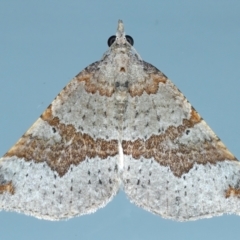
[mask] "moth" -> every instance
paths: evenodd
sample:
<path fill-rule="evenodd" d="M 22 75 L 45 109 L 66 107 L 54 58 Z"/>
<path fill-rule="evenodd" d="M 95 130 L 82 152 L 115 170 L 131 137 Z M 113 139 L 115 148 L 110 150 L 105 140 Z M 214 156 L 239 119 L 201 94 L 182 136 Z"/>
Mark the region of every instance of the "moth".
<path fill-rule="evenodd" d="M 174 84 L 160 71 L 152 65 L 142 60 L 133 47 L 133 39 L 125 34 L 123 22 L 119 20 L 116 34 L 108 39 L 109 48 L 100 60 L 88 66 L 69 82 L 32 126 L 0 160 L 0 210 L 15 211 L 43 219 L 58 220 L 91 213 L 106 205 L 117 193 L 121 187 L 132 202 L 148 211 L 166 218 L 181 221 L 193 220 L 220 215 L 225 213 L 240 214 L 240 166 L 238 161 L 215 134 Z"/>

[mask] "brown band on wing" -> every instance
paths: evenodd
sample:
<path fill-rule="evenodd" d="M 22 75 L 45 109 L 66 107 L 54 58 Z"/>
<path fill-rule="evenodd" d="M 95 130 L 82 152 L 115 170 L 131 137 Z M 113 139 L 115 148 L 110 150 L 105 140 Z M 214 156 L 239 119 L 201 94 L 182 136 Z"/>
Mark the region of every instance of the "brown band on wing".
<path fill-rule="evenodd" d="M 145 92 L 150 95 L 151 94 L 156 94 L 159 88 L 159 84 L 165 84 L 167 80 L 167 77 L 164 75 L 160 73 L 156 74 L 149 74 L 149 75 L 146 79 L 145 77 L 145 81 L 139 81 L 130 85 L 129 88 L 129 92 L 131 97 L 140 96 Z"/>
<path fill-rule="evenodd" d="M 101 76 L 96 77 L 95 75 L 93 78 L 93 75 L 84 71 L 82 72 L 76 76 L 77 81 L 86 83 L 85 84 L 85 88 L 86 92 L 93 94 L 94 94 L 97 92 L 102 96 L 104 96 L 111 97 L 115 90 L 114 87 L 114 85 L 104 79 L 101 78 Z M 96 81 L 97 79 L 97 83 Z"/>
<path fill-rule="evenodd" d="M 225 196 L 226 198 L 233 197 L 238 197 L 239 199 L 240 195 L 240 189 L 237 189 L 231 186 L 229 186 L 229 187 L 225 192 Z"/>
<path fill-rule="evenodd" d="M 167 129 L 163 134 L 157 135 L 152 136 L 147 140 L 138 139 L 134 141 L 122 141 L 123 149 L 124 154 L 128 155 L 132 155 L 133 159 L 140 159 L 141 157 L 149 159 L 153 158 L 161 165 L 165 166 L 169 166 L 171 170 L 175 176 L 180 177 L 185 173 L 186 173 L 193 167 L 194 163 L 203 164 L 210 163 L 214 164 L 218 161 L 231 160 L 237 160 L 226 148 L 222 142 L 218 139 L 214 139 L 196 144 L 191 144 L 185 145 L 178 142 L 178 138 L 184 134 L 186 134 L 186 131 L 202 120 L 196 111 L 193 108 L 190 120 L 183 120 L 183 124 L 177 127 L 172 126 Z M 169 142 L 172 142 L 177 148 L 169 148 Z"/>
<path fill-rule="evenodd" d="M 110 156 L 116 156 L 118 153 L 118 144 L 117 140 L 113 140 L 107 141 L 102 139 L 98 139 L 94 140 L 90 135 L 77 132 L 73 125 L 65 125 L 61 123 L 57 117 L 53 117 L 51 108 L 51 104 L 41 116 L 42 120 L 47 121 L 53 129 L 53 131 L 57 131 L 61 138 L 61 142 L 56 142 L 52 139 L 44 139 L 38 138 L 26 133 L 3 157 L 10 157 L 15 156 L 19 158 L 23 158 L 27 161 L 33 160 L 38 163 L 39 162 L 46 162 L 52 170 L 55 170 L 62 177 L 68 170 L 71 164 L 76 165 L 83 161 L 87 158 L 94 158 L 98 156 L 99 158 L 104 159 Z"/>
<path fill-rule="evenodd" d="M 76 76 L 77 81 L 86 83 L 85 84 L 85 88 L 86 92 L 93 94 L 97 93 L 98 92 L 101 96 L 105 96 L 110 97 L 114 94 L 115 90 L 115 87 L 113 79 L 107 79 L 105 75 L 102 75 L 99 69 L 96 70 L 94 74 L 87 69 L 86 69 L 80 73 Z M 150 73 L 146 75 L 145 79 L 134 82 L 136 83 L 131 82 L 128 87 L 128 91 L 131 97 L 140 96 L 145 92 L 148 94 L 156 94 L 159 88 L 159 84 L 165 84 L 167 80 L 166 76 L 160 72 L 156 73 Z"/>
<path fill-rule="evenodd" d="M 13 195 L 15 193 L 15 189 L 12 183 L 12 181 L 7 182 L 9 183 L 1 184 L 0 187 L 0 194 L 3 194 L 4 192 L 8 192 Z"/>
<path fill-rule="evenodd" d="M 191 112 L 190 123 L 191 121 L 192 126 L 193 126 L 201 121 L 203 119 L 201 117 L 196 110 L 192 107 Z"/>

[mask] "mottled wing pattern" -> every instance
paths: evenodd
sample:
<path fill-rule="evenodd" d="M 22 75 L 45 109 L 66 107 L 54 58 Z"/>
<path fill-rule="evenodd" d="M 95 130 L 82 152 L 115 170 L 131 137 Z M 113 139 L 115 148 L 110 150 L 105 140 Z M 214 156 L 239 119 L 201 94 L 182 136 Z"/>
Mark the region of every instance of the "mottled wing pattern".
<path fill-rule="evenodd" d="M 101 73 L 97 70 L 100 62 L 96 62 L 84 70 L 68 84 L 41 116 L 13 147 L 0 159 L 0 208 L 7 210 L 20 212 L 40 218 L 56 220 L 94 212 L 97 208 L 105 206 L 118 191 L 120 182 L 118 174 L 118 147 L 116 127 L 113 116 L 114 101 L 111 95 L 111 84 L 105 85 L 101 80 Z"/>
<path fill-rule="evenodd" d="M 236 158 L 232 155 L 178 89 L 174 86 L 170 80 L 154 67 L 147 63 L 143 62 L 145 81 L 143 85 L 139 82 L 135 89 L 146 89 L 142 93 L 130 91 L 124 124 L 125 129 L 123 136 L 124 169 L 123 174 L 124 190 L 132 202 L 145 209 L 166 218 L 182 221 L 214 216 L 229 213 L 240 214 L 240 165 Z M 149 94 L 148 88 L 152 87 L 158 81 L 155 89 Z M 129 119 L 130 111 L 133 117 Z"/>
<path fill-rule="evenodd" d="M 87 67 L 68 84 L 36 122 L 10 150 L 0 160 L 0 209 L 16 211 L 46 219 L 55 220 L 91 213 L 107 204 L 117 192 L 121 183 L 131 201 L 141 207 L 163 217 L 182 221 L 214 216 L 226 213 L 240 214 L 240 164 L 219 139 L 181 93 L 164 74 L 151 65 L 143 61 L 131 45 L 134 40 L 129 36 L 125 35 L 122 21 L 119 21 L 116 36 L 110 37 L 108 42 L 110 47 L 101 60 Z"/>

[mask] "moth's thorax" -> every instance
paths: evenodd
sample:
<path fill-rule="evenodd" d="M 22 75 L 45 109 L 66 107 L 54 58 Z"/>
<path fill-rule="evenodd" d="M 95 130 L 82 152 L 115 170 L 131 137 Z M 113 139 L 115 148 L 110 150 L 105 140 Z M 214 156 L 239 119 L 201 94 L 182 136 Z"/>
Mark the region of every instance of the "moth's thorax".
<path fill-rule="evenodd" d="M 127 45 L 122 45 L 115 47 L 111 48 L 109 56 L 109 58 L 112 62 L 112 65 L 116 75 L 120 73 L 121 72 L 127 72 L 130 64 L 131 52 L 131 47 L 130 47 Z"/>
<path fill-rule="evenodd" d="M 127 54 L 126 54 L 121 53 L 116 55 L 115 62 L 114 60 L 116 70 L 114 78 L 114 90 L 115 94 L 114 94 L 116 117 L 120 122 L 119 123 L 119 127 L 121 128 L 122 117 L 124 114 L 126 110 L 129 94 L 130 77 L 129 60 L 129 58 Z"/>
<path fill-rule="evenodd" d="M 104 65 L 102 69 L 105 76 L 105 79 L 109 82 L 114 84 L 114 88 L 118 90 L 123 87 L 125 88 L 130 86 L 131 84 L 132 83 L 136 81 L 136 76 L 139 79 L 138 75 L 143 74 L 143 68 L 139 56 L 135 54 L 133 50 L 131 45 L 127 43 L 119 45 L 115 43 L 109 50 L 105 55 L 104 59 L 106 64 Z"/>
<path fill-rule="evenodd" d="M 109 64 L 106 67 L 107 70 L 105 75 L 107 79 L 108 82 L 112 83 L 114 90 L 115 109 L 117 116 L 118 114 L 122 115 L 125 111 L 127 102 L 129 89 L 129 85 L 131 84 L 131 64 L 130 66 L 131 55 L 130 50 L 131 52 L 131 47 L 126 44 L 115 44 L 111 49 L 109 54 L 108 56 L 108 60 Z"/>

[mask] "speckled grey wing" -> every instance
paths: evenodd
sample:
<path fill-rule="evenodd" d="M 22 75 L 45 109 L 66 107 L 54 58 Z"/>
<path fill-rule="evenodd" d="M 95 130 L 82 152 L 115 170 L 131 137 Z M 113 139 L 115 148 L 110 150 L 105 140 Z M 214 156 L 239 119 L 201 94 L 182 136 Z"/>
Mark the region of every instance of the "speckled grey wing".
<path fill-rule="evenodd" d="M 147 63 L 143 62 L 145 82 L 139 83 L 136 89 L 142 88 L 143 92 L 130 91 L 124 124 L 123 141 L 124 166 L 123 175 L 124 190 L 132 202 L 145 209 L 166 218 L 182 221 L 214 216 L 229 213 L 240 214 L 240 165 L 236 158 L 230 153 L 219 139 L 194 109 L 179 90 L 174 86 L 170 80 L 154 67 Z"/>
<path fill-rule="evenodd" d="M 40 218 L 52 220 L 62 219 L 93 212 L 107 204 L 118 191 L 120 182 L 118 175 L 118 152 L 117 133 L 111 116 L 114 105 L 113 99 L 110 95 L 111 89 L 99 83 L 101 74 L 97 72 L 98 61 L 84 70 L 68 84 L 41 116 L 13 147 L 0 159 L 0 209 L 20 212 Z M 101 95 L 103 90 L 105 94 Z"/>

